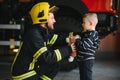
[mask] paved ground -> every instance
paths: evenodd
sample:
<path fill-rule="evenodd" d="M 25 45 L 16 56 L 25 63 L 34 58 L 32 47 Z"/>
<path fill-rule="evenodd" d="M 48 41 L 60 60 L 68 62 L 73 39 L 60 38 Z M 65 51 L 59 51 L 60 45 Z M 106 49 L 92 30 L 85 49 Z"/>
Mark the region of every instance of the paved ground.
<path fill-rule="evenodd" d="M 120 60 L 111 59 L 105 60 L 107 59 L 104 59 L 100 60 L 96 60 L 96 61 L 93 72 L 94 72 L 93 76 L 93 80 L 120 80 Z M 78 68 L 76 68 L 70 71 L 60 71 L 57 76 L 56 76 L 54 80 L 79 80 L 79 72 Z M 12 62 L 6 62 L 0 61 L 0 80 L 12 80 L 11 77 L 10 69 L 11 63 Z"/>
<path fill-rule="evenodd" d="M 93 80 L 120 80 L 120 62 L 118 61 L 97 61 L 95 64 L 94 69 Z M 79 73 L 78 68 L 75 69 L 69 72 L 59 72 L 55 79 L 56 80 L 79 80 Z"/>

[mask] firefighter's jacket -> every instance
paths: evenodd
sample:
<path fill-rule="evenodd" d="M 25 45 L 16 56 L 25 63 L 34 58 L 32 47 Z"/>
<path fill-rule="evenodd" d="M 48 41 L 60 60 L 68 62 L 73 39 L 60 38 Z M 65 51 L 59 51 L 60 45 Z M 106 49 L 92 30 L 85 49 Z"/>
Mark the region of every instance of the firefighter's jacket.
<path fill-rule="evenodd" d="M 13 62 L 12 69 L 12 76 L 14 80 L 21 80 L 26 79 L 35 75 L 40 75 L 40 77 L 43 77 L 43 80 L 50 80 L 48 79 L 44 79 L 44 76 L 47 76 L 51 78 L 53 77 L 51 70 L 52 71 L 57 68 L 56 65 L 59 62 L 64 58 L 68 57 L 72 51 L 70 46 L 67 45 L 63 47 L 58 48 L 53 50 L 52 46 L 53 47 L 55 45 L 59 45 L 66 44 L 65 39 L 62 35 L 60 38 L 60 36 L 56 34 L 49 34 L 49 36 L 48 35 L 48 30 L 37 25 L 34 25 L 30 30 L 26 32 L 25 36 L 24 36 L 18 51 Z M 51 35 L 53 36 L 51 37 L 50 37 Z"/>

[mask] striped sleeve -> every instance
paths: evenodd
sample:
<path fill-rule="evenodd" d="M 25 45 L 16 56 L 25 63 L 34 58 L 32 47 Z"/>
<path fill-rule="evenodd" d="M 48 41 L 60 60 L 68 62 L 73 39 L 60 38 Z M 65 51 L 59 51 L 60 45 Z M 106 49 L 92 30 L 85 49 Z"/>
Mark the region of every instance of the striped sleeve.
<path fill-rule="evenodd" d="M 90 33 L 86 35 L 88 36 L 84 36 L 80 39 L 77 39 L 75 45 L 76 43 L 77 48 L 86 50 L 87 49 L 91 47 L 92 45 L 93 47 L 95 37 L 97 41 L 96 31 L 95 33 L 95 31 L 94 32 L 90 32 Z"/>

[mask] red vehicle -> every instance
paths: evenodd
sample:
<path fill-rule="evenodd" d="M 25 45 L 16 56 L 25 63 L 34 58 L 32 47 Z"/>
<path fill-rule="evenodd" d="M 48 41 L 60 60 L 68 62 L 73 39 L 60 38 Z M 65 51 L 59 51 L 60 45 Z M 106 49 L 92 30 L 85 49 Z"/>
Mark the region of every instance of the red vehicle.
<path fill-rule="evenodd" d="M 82 1 L 87 7 L 90 13 L 91 12 L 96 12 L 97 13 L 99 18 L 99 22 L 97 28 L 101 36 L 105 36 L 110 33 L 116 31 L 118 26 L 117 19 L 118 21 L 118 10 L 120 1 L 118 0 L 82 0 Z"/>
<path fill-rule="evenodd" d="M 82 21 L 81 20 L 82 15 L 88 12 L 94 12 L 98 14 L 99 24 L 98 22 L 97 29 L 99 33 L 101 38 L 103 38 L 108 35 L 108 34 L 113 33 L 117 30 L 118 26 L 117 19 L 118 21 L 118 15 L 117 11 L 119 7 L 118 8 L 120 1 L 120 0 L 69 0 L 65 1 L 65 0 L 63 2 L 61 1 L 60 5 L 58 2 L 58 6 L 60 6 L 60 12 L 59 10 L 57 15 L 58 19 L 58 24 L 59 25 L 55 24 L 60 27 L 62 26 L 62 27 L 60 30 L 58 27 L 58 31 L 62 31 L 64 32 L 68 31 L 69 32 L 71 31 L 76 32 L 80 32 L 80 29 L 79 29 L 81 25 Z M 63 21 L 63 25 L 62 23 Z M 70 27 L 67 27 L 68 26 Z"/>
<path fill-rule="evenodd" d="M 82 0 L 83 3 L 87 6 L 89 11 L 92 12 L 103 12 L 101 13 L 105 12 L 108 13 L 117 14 L 117 12 L 116 12 L 118 0 Z"/>

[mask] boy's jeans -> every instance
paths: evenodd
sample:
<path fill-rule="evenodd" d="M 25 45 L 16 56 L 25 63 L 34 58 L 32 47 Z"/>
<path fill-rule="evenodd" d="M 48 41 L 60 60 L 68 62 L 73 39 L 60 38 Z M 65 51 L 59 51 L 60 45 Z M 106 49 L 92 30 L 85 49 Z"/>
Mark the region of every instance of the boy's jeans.
<path fill-rule="evenodd" d="M 79 68 L 80 80 L 92 80 L 92 70 L 94 62 L 94 60 L 88 60 L 84 61 L 78 62 L 79 64 Z"/>

